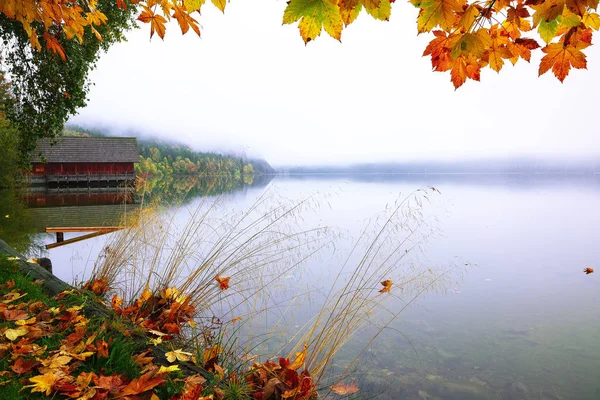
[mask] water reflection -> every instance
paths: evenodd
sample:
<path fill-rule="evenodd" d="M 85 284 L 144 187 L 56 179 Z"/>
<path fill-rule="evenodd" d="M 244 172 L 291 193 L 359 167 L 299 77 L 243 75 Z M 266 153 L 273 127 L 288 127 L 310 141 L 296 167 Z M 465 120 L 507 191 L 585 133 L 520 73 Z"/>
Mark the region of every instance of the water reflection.
<path fill-rule="evenodd" d="M 336 226 L 341 231 L 334 248 L 295 273 L 284 276 L 286 286 L 297 293 L 310 292 L 312 297 L 304 304 L 311 312 L 318 308 L 322 293 L 335 276 L 366 223 L 401 194 L 426 185 L 436 186 L 442 193 L 440 203 L 425 216 L 437 219 L 440 235 L 430 237 L 424 252 L 411 262 L 421 268 L 479 265 L 460 277 L 450 275 L 444 295 L 430 292 L 422 296 L 371 344 L 372 328 L 358 335 L 335 357 L 340 369 L 368 344 L 356 373 L 364 398 L 408 399 L 600 399 L 600 347 L 596 343 L 600 325 L 599 273 L 586 275 L 581 271 L 586 267 L 598 268 L 600 257 L 600 207 L 600 176 L 542 176 L 538 175 L 502 176 L 360 176 L 333 176 L 278 177 L 268 185 L 292 202 L 318 192 L 325 194 L 319 211 L 305 216 L 301 226 Z M 69 280 L 89 260 L 93 260 L 105 241 L 91 240 L 74 249 L 53 249 L 50 256 L 55 264 L 63 264 L 64 279 Z M 244 209 L 263 193 L 262 187 L 249 187 L 225 198 L 224 208 Z M 301 326 L 301 310 L 286 322 L 288 327 Z M 183 217 L 194 205 L 197 198 L 178 209 Z M 24 215 L 26 210 L 12 209 L 13 215 Z"/>

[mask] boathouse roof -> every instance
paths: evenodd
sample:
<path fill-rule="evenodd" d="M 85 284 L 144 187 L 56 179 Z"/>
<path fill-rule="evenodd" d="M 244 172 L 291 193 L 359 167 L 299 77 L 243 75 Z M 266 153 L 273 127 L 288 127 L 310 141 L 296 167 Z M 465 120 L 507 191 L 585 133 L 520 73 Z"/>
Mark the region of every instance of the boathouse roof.
<path fill-rule="evenodd" d="M 136 138 L 126 137 L 60 137 L 52 146 L 53 141 L 49 139 L 43 139 L 39 141 L 36 149 L 33 155 L 32 162 L 42 162 L 43 159 L 48 163 L 96 163 L 135 162 L 139 162 L 139 156 Z"/>

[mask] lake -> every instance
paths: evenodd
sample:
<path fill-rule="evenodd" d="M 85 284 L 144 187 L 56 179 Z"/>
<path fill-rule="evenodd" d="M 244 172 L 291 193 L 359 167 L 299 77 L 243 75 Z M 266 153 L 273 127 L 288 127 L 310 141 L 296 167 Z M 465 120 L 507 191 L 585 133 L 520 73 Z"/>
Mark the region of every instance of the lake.
<path fill-rule="evenodd" d="M 334 366 L 340 370 L 362 351 L 350 381 L 358 382 L 363 398 L 412 399 L 600 399 L 600 346 L 597 342 L 600 332 L 600 176 L 502 175 L 307 175 L 303 176 L 279 176 L 265 184 L 220 196 L 220 210 L 244 210 L 265 194 L 293 204 L 311 197 L 307 210 L 293 220 L 295 229 L 327 227 L 332 233 L 330 244 L 283 277 L 288 291 L 312 293 L 289 320 L 288 329 L 297 329 L 321 308 L 321 300 L 348 258 L 346 270 L 359 263 L 362 247 L 348 257 L 361 232 L 367 232 L 366 244 L 373 240 L 396 201 L 410 196 L 414 209 L 398 218 L 415 218 L 416 224 L 404 226 L 392 233 L 382 251 L 392 252 L 394 240 L 400 241 L 417 225 L 417 234 L 410 234 L 410 252 L 382 277 L 398 283 L 415 273 L 439 277 L 402 290 L 395 285 L 389 294 L 382 293 L 381 309 L 404 310 L 369 344 L 369 340 L 385 321 L 374 315 L 373 324 L 360 331 L 336 356 Z M 85 280 L 109 235 L 49 250 L 56 275 L 68 282 Z M 184 224 L 187 215 L 204 200 L 196 196 L 182 205 L 170 207 L 176 225 Z M 32 234 L 34 243 L 50 243 L 55 239 L 51 234 Z M 586 276 L 582 269 L 592 266 L 597 272 Z M 434 186 L 435 190 L 414 191 Z"/>

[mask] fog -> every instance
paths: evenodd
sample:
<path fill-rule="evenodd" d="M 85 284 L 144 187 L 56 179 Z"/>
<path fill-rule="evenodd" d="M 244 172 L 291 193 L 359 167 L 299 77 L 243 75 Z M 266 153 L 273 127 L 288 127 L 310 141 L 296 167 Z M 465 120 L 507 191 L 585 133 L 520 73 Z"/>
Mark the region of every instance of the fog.
<path fill-rule="evenodd" d="M 448 73 L 432 73 L 429 59 L 421 56 L 432 35 L 416 35 L 417 10 L 408 3 L 394 3 L 391 22 L 378 22 L 365 14 L 343 31 L 341 44 L 325 34 L 305 47 L 296 26 L 281 26 L 285 1 L 253 0 L 229 2 L 224 15 L 207 3 L 199 20 L 202 25 L 202 40 L 190 32 L 182 37 L 177 25 L 169 25 L 164 41 L 157 37 L 149 41 L 149 26 L 128 33 L 128 42 L 115 45 L 101 59 L 90 77 L 92 83 L 88 105 L 69 122 L 90 128 L 103 128 L 122 135 L 134 132 L 184 143 L 195 149 L 242 153 L 263 157 L 274 165 L 327 165 L 345 163 L 499 158 L 503 157 L 588 158 L 598 154 L 600 139 L 594 117 L 598 109 L 597 94 L 600 90 L 600 49 L 597 45 L 586 49 L 589 70 L 573 70 L 562 85 L 549 73 L 537 78 L 540 54 L 533 57 L 531 65 L 521 60 L 514 68 L 508 61 L 499 75 L 487 68 L 481 73 L 482 82 L 469 81 L 455 92 Z"/>

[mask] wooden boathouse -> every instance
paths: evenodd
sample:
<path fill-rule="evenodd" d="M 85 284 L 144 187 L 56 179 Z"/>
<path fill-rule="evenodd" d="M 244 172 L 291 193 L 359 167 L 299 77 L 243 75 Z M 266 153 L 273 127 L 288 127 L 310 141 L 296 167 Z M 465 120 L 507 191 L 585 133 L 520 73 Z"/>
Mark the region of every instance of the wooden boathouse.
<path fill-rule="evenodd" d="M 139 156 L 136 138 L 104 137 L 62 137 L 55 141 L 44 139 L 39 141 L 32 160 L 31 179 L 31 184 L 86 185 L 117 185 L 135 182 L 134 163 L 139 162 Z"/>

